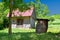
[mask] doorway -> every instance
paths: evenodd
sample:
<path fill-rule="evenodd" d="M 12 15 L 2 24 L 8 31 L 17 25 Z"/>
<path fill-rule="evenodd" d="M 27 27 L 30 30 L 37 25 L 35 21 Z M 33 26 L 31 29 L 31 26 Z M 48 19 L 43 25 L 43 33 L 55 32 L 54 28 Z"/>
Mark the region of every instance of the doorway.
<path fill-rule="evenodd" d="M 17 27 L 23 27 L 23 19 L 17 19 Z"/>

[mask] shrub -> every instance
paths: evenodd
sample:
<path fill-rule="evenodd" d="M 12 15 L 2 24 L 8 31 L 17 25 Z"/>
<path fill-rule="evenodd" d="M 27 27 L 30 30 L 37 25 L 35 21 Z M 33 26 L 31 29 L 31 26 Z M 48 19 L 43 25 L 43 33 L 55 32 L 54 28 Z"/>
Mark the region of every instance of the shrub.
<path fill-rule="evenodd" d="M 0 29 L 1 31 L 4 27 L 3 24 L 0 24 Z"/>
<path fill-rule="evenodd" d="M 4 28 L 7 28 L 9 24 L 8 18 L 4 18 L 3 23 Z"/>
<path fill-rule="evenodd" d="M 7 18 L 4 18 L 2 23 L 1 21 L 0 24 L 0 30 L 1 30 L 8 27 L 9 23 Z"/>

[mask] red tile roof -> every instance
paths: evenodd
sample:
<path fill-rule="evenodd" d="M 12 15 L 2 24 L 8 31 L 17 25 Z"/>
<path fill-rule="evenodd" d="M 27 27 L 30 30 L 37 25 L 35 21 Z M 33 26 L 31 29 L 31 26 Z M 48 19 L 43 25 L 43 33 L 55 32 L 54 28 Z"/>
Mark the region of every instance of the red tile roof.
<path fill-rule="evenodd" d="M 17 16 L 15 17 L 22 16 L 31 16 L 33 12 L 33 8 L 30 9 L 23 12 L 20 12 L 18 9 L 13 11 L 12 13 L 12 17 Z M 9 17 L 9 13 L 8 12 L 7 17 Z"/>

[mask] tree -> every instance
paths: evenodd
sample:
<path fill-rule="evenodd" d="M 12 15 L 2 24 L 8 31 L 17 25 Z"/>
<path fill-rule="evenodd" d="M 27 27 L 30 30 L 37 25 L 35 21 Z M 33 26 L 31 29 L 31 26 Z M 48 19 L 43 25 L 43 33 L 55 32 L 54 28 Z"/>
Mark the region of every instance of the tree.
<path fill-rule="evenodd" d="M 10 36 L 11 32 L 12 34 L 11 27 L 11 21 L 12 9 L 13 5 L 12 4 L 13 0 L 3 0 L 4 4 L 4 7 L 11 9 L 10 10 L 9 14 L 10 12 L 9 17 L 9 31 L 8 31 Z"/>
<path fill-rule="evenodd" d="M 23 0 L 3 0 L 4 4 L 4 7 L 8 8 L 6 9 L 11 9 L 9 11 L 10 15 L 9 13 L 9 31 L 8 31 L 10 36 L 11 32 L 12 33 L 11 25 L 11 21 L 12 11 L 18 8 L 21 12 L 22 11 L 29 9 L 28 4 L 27 6 L 24 2 L 23 4 Z"/>
<path fill-rule="evenodd" d="M 12 7 L 13 5 L 12 4 L 13 0 L 10 0 L 10 6 L 9 4 L 10 8 L 9 6 L 10 10 L 9 14 L 10 12 L 9 17 L 9 34 L 13 33 L 12 32 L 11 25 L 11 21 L 12 11 Z"/>
<path fill-rule="evenodd" d="M 2 2 L 0 2 L 0 23 L 4 22 L 3 21 L 3 10 L 4 6 Z"/>
<path fill-rule="evenodd" d="M 6 16 L 8 12 L 10 10 L 6 9 L 6 7 L 4 7 L 4 2 L 0 2 L 0 29 L 2 29 L 5 28 L 3 21 L 4 22 L 4 19 L 6 19 Z M 5 21 L 6 21 L 6 20 Z M 7 23 L 7 22 L 6 22 Z"/>
<path fill-rule="evenodd" d="M 40 0 L 36 0 L 33 2 L 30 0 L 31 1 L 29 5 L 33 5 L 35 8 L 36 17 L 39 18 L 46 18 L 46 17 L 49 12 L 47 5 L 41 3 Z"/>
<path fill-rule="evenodd" d="M 3 12 L 4 5 L 3 4 L 5 3 L 0 2 L 0 30 L 3 29 L 3 15 L 4 17 Z"/>
<path fill-rule="evenodd" d="M 11 25 L 11 18 L 13 9 L 19 8 L 19 6 L 17 4 L 19 3 L 20 4 L 22 0 L 4 0 L 2 1 L 6 4 L 4 4 L 5 7 L 10 9 L 10 10 L 9 14 L 10 12 L 9 17 L 9 32 L 8 30 L 9 34 L 9 36 L 12 32 Z"/>

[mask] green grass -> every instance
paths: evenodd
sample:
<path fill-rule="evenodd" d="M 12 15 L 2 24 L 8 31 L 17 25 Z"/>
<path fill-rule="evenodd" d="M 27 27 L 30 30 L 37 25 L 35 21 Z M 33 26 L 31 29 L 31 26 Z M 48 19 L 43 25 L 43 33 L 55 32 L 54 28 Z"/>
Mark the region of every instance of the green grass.
<path fill-rule="evenodd" d="M 35 33 L 35 29 L 12 29 L 12 33 L 13 32 L 11 36 L 8 35 L 8 29 L 0 30 L 0 40 L 60 40 L 60 32 L 59 34 L 60 30 L 58 27 L 49 27 L 47 33 L 43 33 L 39 34 L 39 35 Z"/>

